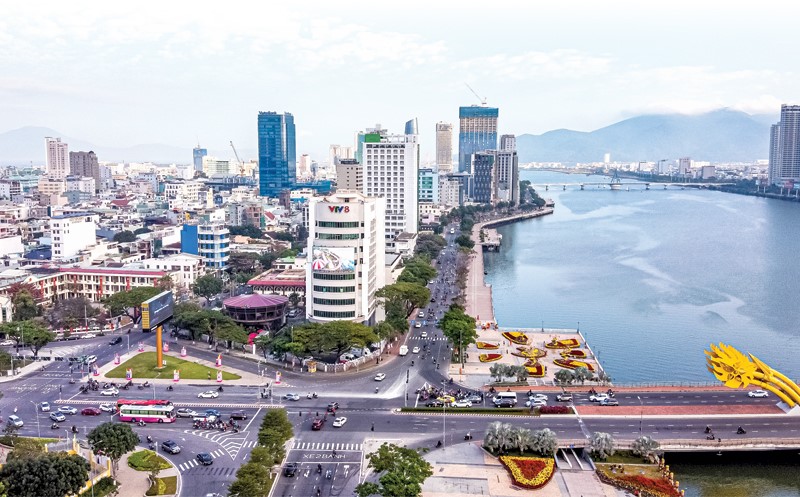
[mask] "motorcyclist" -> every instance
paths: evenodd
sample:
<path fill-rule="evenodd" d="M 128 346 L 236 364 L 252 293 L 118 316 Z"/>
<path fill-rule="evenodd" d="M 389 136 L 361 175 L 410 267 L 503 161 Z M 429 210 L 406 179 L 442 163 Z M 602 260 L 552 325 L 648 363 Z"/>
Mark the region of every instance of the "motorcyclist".
<path fill-rule="evenodd" d="M 746 432 L 740 425 L 737 430 L 737 434 L 745 434 Z"/>
<path fill-rule="evenodd" d="M 707 425 L 704 432 L 707 434 L 711 432 L 711 429 L 709 425 Z"/>

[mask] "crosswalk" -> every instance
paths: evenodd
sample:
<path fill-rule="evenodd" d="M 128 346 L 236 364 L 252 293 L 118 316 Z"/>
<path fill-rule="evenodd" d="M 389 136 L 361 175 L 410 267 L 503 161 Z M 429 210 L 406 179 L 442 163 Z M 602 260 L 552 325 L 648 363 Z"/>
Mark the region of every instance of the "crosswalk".
<path fill-rule="evenodd" d="M 235 460 L 242 448 L 248 448 L 256 446 L 256 440 L 247 440 L 248 432 L 241 432 L 237 433 L 229 432 L 221 432 L 214 430 L 184 430 L 185 433 L 204 438 L 219 444 L 226 453 L 234 460 Z"/>
<path fill-rule="evenodd" d="M 200 465 L 199 461 L 195 458 L 191 459 L 178 465 L 178 469 L 182 472 L 186 471 Z M 209 453 L 211 454 L 212 458 L 216 459 L 222 456 L 225 452 L 221 449 L 219 449 Z"/>
<path fill-rule="evenodd" d="M 326 450 L 349 451 L 359 451 L 363 450 L 363 444 L 355 443 L 335 443 L 313 442 L 303 442 L 295 441 L 293 445 L 292 449 L 297 450 Z"/>
<path fill-rule="evenodd" d="M 421 337 L 419 336 L 412 336 L 408 339 L 414 341 L 442 341 L 447 340 L 447 338 L 438 336 Z"/>

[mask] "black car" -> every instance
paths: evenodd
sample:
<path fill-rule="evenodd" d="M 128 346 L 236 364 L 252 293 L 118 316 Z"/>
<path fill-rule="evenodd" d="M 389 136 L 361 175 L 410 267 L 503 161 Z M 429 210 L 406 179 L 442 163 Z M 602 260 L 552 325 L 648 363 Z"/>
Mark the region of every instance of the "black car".
<path fill-rule="evenodd" d="M 515 407 L 516 403 L 511 399 L 501 399 L 495 403 L 495 406 L 499 408 L 511 408 Z"/>
<path fill-rule="evenodd" d="M 444 403 L 438 400 L 431 400 L 426 403 L 426 407 L 443 407 Z"/>
<path fill-rule="evenodd" d="M 298 465 L 297 463 L 289 462 L 291 463 L 287 463 L 283 470 L 283 475 L 286 477 L 294 477 L 298 469 Z"/>
<path fill-rule="evenodd" d="M 336 412 L 337 409 L 338 411 L 339 406 L 338 402 L 330 402 L 327 407 L 327 412 Z"/>
<path fill-rule="evenodd" d="M 324 425 L 325 421 L 324 418 L 317 418 L 313 420 L 312 425 L 312 430 L 313 430 L 317 431 L 322 429 Z"/>
<path fill-rule="evenodd" d="M 244 411 L 238 410 L 239 411 L 234 411 L 230 413 L 230 419 L 246 420 L 248 416 L 247 415 Z"/>
<path fill-rule="evenodd" d="M 197 454 L 196 458 L 200 464 L 205 465 L 209 465 L 213 464 L 213 457 L 208 453 L 200 453 L 198 454 Z"/>
<path fill-rule="evenodd" d="M 110 345 L 114 345 L 118 344 L 122 342 L 122 337 L 117 336 L 117 337 L 112 338 L 109 343 Z"/>
<path fill-rule="evenodd" d="M 177 454 L 181 452 L 180 446 L 175 442 L 171 440 L 169 440 L 162 442 L 161 449 L 171 454 Z"/>

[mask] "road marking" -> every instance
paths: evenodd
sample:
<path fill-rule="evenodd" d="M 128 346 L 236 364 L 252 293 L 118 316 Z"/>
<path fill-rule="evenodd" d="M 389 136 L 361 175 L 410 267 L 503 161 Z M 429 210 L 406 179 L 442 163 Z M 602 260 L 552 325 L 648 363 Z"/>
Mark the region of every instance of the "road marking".
<path fill-rule="evenodd" d="M 326 450 L 349 451 L 359 451 L 363 450 L 363 444 L 349 443 L 335 443 L 313 442 L 301 442 L 295 441 L 292 448 L 294 450 Z"/>

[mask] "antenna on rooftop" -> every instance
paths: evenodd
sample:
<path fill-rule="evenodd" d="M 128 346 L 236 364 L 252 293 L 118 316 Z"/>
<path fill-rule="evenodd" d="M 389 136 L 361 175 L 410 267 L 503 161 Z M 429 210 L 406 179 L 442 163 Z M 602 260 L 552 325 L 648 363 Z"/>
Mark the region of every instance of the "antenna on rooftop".
<path fill-rule="evenodd" d="M 469 84 L 465 83 L 465 84 L 470 91 L 477 97 L 483 107 L 487 105 L 487 101 L 486 97 L 481 97 Z"/>

